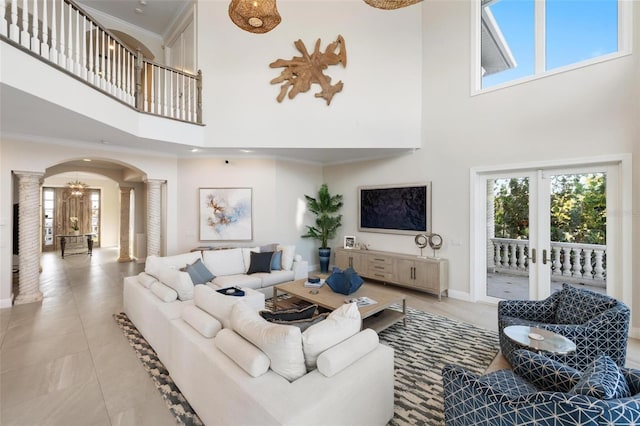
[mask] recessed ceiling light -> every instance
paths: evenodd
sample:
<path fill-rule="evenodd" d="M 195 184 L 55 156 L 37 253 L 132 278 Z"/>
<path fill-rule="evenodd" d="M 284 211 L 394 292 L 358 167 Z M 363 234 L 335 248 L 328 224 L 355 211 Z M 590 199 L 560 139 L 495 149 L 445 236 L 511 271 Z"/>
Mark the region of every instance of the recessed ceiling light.
<path fill-rule="evenodd" d="M 83 161 L 87 162 L 91 162 L 92 160 L 89 158 L 84 158 Z"/>
<path fill-rule="evenodd" d="M 147 1 L 145 0 L 139 0 L 139 4 L 143 6 L 145 6 L 147 3 Z"/>
<path fill-rule="evenodd" d="M 135 7 L 135 12 L 139 14 L 143 14 L 144 13 L 142 8 L 137 7 L 136 9 Z"/>
<path fill-rule="evenodd" d="M 250 153 L 254 151 L 247 149 L 246 149 L 241 149 L 240 151 L 244 153 Z"/>
<path fill-rule="evenodd" d="M 200 149 L 196 148 L 192 148 L 191 150 L 190 148 L 190 152 L 194 153 L 199 152 L 200 152 Z"/>

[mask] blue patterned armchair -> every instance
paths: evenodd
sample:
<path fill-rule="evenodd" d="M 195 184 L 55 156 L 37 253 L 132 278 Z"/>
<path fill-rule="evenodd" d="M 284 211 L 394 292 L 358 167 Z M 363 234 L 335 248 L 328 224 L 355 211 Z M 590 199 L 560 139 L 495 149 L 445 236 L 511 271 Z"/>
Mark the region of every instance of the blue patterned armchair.
<path fill-rule="evenodd" d="M 640 425 L 640 370 L 620 368 L 606 355 L 599 355 L 583 373 L 544 356 L 525 350 L 515 350 L 514 355 L 514 370 L 501 370 L 478 376 L 457 366 L 447 365 L 443 368 L 444 406 L 445 422 L 446 426 L 534 426 L 625 425 Z"/>
<path fill-rule="evenodd" d="M 498 307 L 498 321 L 500 344 L 502 353 L 509 362 L 513 363 L 512 355 L 514 351 L 523 347 L 508 338 L 503 331 L 505 327 L 512 325 L 522 325 L 533 326 L 560 334 L 576 343 L 576 352 L 564 355 L 547 355 L 557 361 L 582 371 L 600 354 L 607 354 L 620 368 L 625 365 L 630 314 L 629 307 L 613 298 L 588 290 L 575 288 L 565 283 L 562 289 L 546 299 L 538 301 L 518 300 L 500 301 Z"/>

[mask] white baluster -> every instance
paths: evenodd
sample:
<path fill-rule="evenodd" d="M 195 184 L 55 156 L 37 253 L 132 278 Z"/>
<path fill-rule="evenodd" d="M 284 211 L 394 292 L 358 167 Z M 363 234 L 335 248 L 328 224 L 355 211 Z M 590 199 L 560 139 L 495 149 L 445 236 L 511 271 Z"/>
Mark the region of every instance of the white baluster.
<path fill-rule="evenodd" d="M 173 72 L 169 70 L 164 71 L 167 72 L 169 80 L 169 87 L 168 91 L 169 95 L 169 110 L 167 116 L 170 117 L 175 117 L 175 94 L 173 80 Z"/>
<path fill-rule="evenodd" d="M 509 269 L 517 269 L 516 250 L 516 245 L 513 243 L 509 243 L 510 254 L 509 265 Z"/>
<path fill-rule="evenodd" d="M 122 99 L 121 78 L 121 45 L 114 40 L 114 45 L 116 50 L 114 52 L 115 79 L 116 81 L 116 96 L 120 99 Z"/>
<path fill-rule="evenodd" d="M 80 65 L 81 77 L 86 81 L 88 78 L 88 70 L 90 67 L 89 62 L 87 56 L 88 41 L 87 40 L 87 18 L 82 14 L 82 29 L 81 44 L 80 42 L 81 48 L 81 67 Z"/>
<path fill-rule="evenodd" d="M 73 53 L 73 9 L 71 5 L 67 3 L 68 13 L 68 22 L 67 45 L 67 58 L 66 67 L 70 72 L 74 72 Z"/>
<path fill-rule="evenodd" d="M 23 0 L 22 13 L 22 30 L 20 34 L 20 41 L 22 46 L 28 49 L 30 48 L 30 35 L 28 31 L 29 25 L 28 19 L 29 15 L 28 0 Z"/>
<path fill-rule="evenodd" d="M 74 64 L 74 73 L 77 75 L 82 75 L 80 70 L 81 66 L 80 59 L 81 58 L 80 53 L 81 48 L 80 33 L 80 13 L 78 9 L 75 9 L 75 41 Z"/>
<path fill-rule="evenodd" d="M 43 16 L 42 21 L 42 40 L 40 49 L 40 53 L 44 58 L 49 59 L 49 48 L 48 41 L 49 43 L 48 32 L 48 19 L 47 0 L 43 0 L 43 5 L 42 12 Z"/>
<path fill-rule="evenodd" d="M 553 264 L 552 271 L 552 275 L 561 275 L 561 265 L 560 261 L 561 255 L 561 248 L 558 246 L 554 246 L 553 248 L 552 246 L 553 257 L 552 262 L 553 260 L 552 266 Z"/>
<path fill-rule="evenodd" d="M 571 263 L 570 259 L 571 255 L 571 249 L 567 247 L 563 247 L 563 260 L 562 275 L 565 276 L 571 276 Z"/>
<path fill-rule="evenodd" d="M 169 84 L 166 69 L 162 68 L 159 67 L 159 72 L 163 73 L 162 74 L 163 80 L 163 108 L 162 115 L 165 116 L 169 116 L 169 107 L 168 90 Z"/>
<path fill-rule="evenodd" d="M 19 43 L 19 28 L 17 24 L 18 20 L 17 7 L 17 0 L 11 0 L 11 20 L 9 28 L 10 32 L 10 37 L 14 42 Z"/>
<path fill-rule="evenodd" d="M 523 243 L 519 243 L 517 244 L 518 254 L 518 269 L 523 271 L 527 269 L 527 268 L 525 260 L 525 256 L 524 251 L 525 253 L 525 244 Z"/>
<path fill-rule="evenodd" d="M 95 84 L 95 71 L 94 64 L 95 64 L 94 60 L 93 47 L 93 23 L 90 19 L 88 22 L 89 26 L 88 33 L 89 38 L 88 43 L 89 52 L 88 53 L 88 68 L 87 79 L 91 84 Z"/>
<path fill-rule="evenodd" d="M 60 26 L 59 41 L 59 49 L 58 64 L 62 67 L 66 66 L 67 59 L 65 53 L 65 22 L 64 15 L 65 5 L 64 0 L 60 0 L 60 23 L 59 28 Z"/>
<path fill-rule="evenodd" d="M 595 250 L 595 261 L 594 274 L 594 278 L 599 279 L 605 278 L 604 277 L 603 256 L 603 251 L 601 250 Z"/>
<path fill-rule="evenodd" d="M 106 50 L 106 76 L 107 88 L 107 92 L 112 93 L 111 69 L 111 40 L 109 35 L 107 33 L 106 38 L 106 46 L 104 46 Z"/>
<path fill-rule="evenodd" d="M 590 279 L 592 279 L 593 278 L 592 273 L 593 268 L 592 265 L 592 256 L 593 250 L 591 249 L 584 249 L 583 252 L 584 258 L 583 273 L 583 277 Z"/>
<path fill-rule="evenodd" d="M 49 52 L 49 59 L 52 63 L 56 64 L 58 63 L 57 34 L 57 27 L 56 4 L 56 0 L 53 0 L 51 4 L 51 46 Z"/>
<path fill-rule="evenodd" d="M 189 76 L 186 81 L 186 117 L 187 121 L 192 121 L 191 97 L 191 77 Z"/>
<path fill-rule="evenodd" d="M 134 74 L 135 70 L 135 57 L 132 52 L 128 52 L 129 60 L 129 64 L 127 72 L 128 76 L 129 97 L 129 101 L 131 105 L 135 105 L 135 94 L 134 96 L 135 88 Z"/>
<path fill-rule="evenodd" d="M 142 105 L 143 111 L 148 112 L 150 111 L 149 98 L 149 92 L 148 88 L 149 84 L 149 77 L 148 68 L 143 60 L 142 67 L 143 67 L 142 71 L 143 81 L 142 92 L 143 100 Z"/>
<path fill-rule="evenodd" d="M 0 35 L 5 36 L 9 35 L 8 34 L 8 23 L 5 17 L 6 5 L 5 0 L 0 0 L 0 10 L 2 10 L 2 13 L 0 13 Z"/>
<path fill-rule="evenodd" d="M 40 38 L 38 8 L 38 0 L 33 0 L 32 24 L 31 45 L 31 50 L 37 54 L 40 54 Z M 47 0 L 43 0 L 44 3 Z"/>
<path fill-rule="evenodd" d="M 131 55 L 130 53 L 127 49 L 125 54 L 126 58 L 125 74 L 126 84 L 126 99 L 127 103 L 131 104 L 131 84 L 130 75 L 129 69 L 131 65 Z"/>
<path fill-rule="evenodd" d="M 508 269 L 509 267 L 509 263 L 508 244 L 506 243 L 501 243 L 502 256 L 501 261 L 501 265 L 503 269 Z"/>
<path fill-rule="evenodd" d="M 581 268 L 581 249 L 577 248 L 573 250 L 573 254 L 572 258 L 573 262 L 572 269 L 572 276 L 577 277 L 582 277 Z"/>
<path fill-rule="evenodd" d="M 107 53 L 106 55 L 107 48 L 105 45 L 105 35 L 104 31 L 100 31 L 100 86 L 102 90 L 107 90 L 107 78 L 106 80 L 107 72 L 106 66 L 107 62 Z"/>

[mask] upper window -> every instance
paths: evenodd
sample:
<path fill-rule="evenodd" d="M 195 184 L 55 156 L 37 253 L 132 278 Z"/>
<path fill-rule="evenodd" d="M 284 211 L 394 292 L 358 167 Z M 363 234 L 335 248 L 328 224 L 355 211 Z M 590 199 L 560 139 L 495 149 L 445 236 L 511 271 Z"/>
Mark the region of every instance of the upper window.
<path fill-rule="evenodd" d="M 620 0 L 479 0 L 473 4 L 480 30 L 475 32 L 479 37 L 480 59 L 473 62 L 480 65 L 475 70 L 478 90 L 544 75 L 557 71 L 575 67 L 610 58 L 629 51 L 626 40 L 631 31 L 625 27 L 626 16 L 630 16 L 628 1 Z"/>

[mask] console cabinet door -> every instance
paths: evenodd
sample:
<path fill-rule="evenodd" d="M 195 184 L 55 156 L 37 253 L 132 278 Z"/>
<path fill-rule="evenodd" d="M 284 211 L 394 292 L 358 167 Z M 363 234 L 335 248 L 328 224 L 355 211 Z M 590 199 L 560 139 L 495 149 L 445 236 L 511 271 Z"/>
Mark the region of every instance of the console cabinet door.
<path fill-rule="evenodd" d="M 343 270 L 350 267 L 354 269 L 357 273 L 364 273 L 363 260 L 363 255 L 357 252 L 346 249 L 337 249 L 335 256 L 335 266 Z"/>
<path fill-rule="evenodd" d="M 419 287 L 418 283 L 416 283 L 415 275 L 415 261 L 406 259 L 396 259 L 396 276 L 399 284 L 414 287 Z"/>
<path fill-rule="evenodd" d="M 417 261 L 406 259 L 397 259 L 397 268 L 399 284 L 407 285 L 418 288 L 436 292 L 439 292 L 439 285 L 440 281 L 439 270 L 439 266 L 437 262 Z"/>

